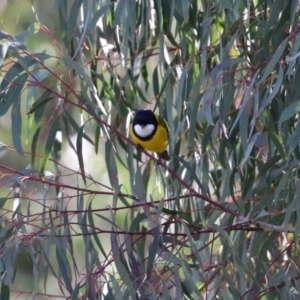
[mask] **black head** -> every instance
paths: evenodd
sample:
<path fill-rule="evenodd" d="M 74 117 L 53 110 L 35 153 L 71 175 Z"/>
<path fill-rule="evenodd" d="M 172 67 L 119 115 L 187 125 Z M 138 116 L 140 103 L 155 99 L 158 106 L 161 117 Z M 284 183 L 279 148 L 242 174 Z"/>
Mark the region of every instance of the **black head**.
<path fill-rule="evenodd" d="M 148 124 L 154 124 L 156 127 L 157 123 L 157 120 L 154 113 L 150 110 L 145 109 L 143 110 L 138 110 L 135 114 L 133 122 L 133 125 L 139 124 L 140 125 L 145 126 Z"/>

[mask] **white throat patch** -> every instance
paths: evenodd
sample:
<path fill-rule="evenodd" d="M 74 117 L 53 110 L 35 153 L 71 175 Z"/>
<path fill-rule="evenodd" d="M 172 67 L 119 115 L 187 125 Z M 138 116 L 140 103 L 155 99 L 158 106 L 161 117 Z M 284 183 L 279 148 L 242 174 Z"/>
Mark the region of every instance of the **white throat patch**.
<path fill-rule="evenodd" d="M 148 124 L 145 126 L 144 127 L 138 124 L 137 124 L 135 125 L 134 126 L 134 131 L 138 137 L 145 138 L 152 135 L 155 129 L 155 126 L 152 124 Z"/>

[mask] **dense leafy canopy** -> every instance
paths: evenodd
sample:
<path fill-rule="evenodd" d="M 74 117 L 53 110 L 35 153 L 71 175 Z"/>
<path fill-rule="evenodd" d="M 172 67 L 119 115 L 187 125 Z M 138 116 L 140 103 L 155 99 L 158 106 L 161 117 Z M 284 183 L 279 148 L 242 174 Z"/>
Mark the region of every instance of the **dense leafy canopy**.
<path fill-rule="evenodd" d="M 227 0 L 211 1 L 189 0 L 121 0 L 112 2 L 107 0 L 53 0 L 48 14 L 56 12 L 56 22 L 50 23 L 37 0 L 31 2 L 36 21 L 27 30 L 15 36 L 9 32 L 0 31 L 1 51 L 0 116 L 10 122 L 10 144 L 0 146 L 0 157 L 8 157 L 16 152 L 29 161 L 26 168 L 18 169 L 1 159 L 2 188 L 0 233 L 2 285 L 0 299 L 8 299 L 18 287 L 18 260 L 24 253 L 29 260 L 32 279 L 31 290 L 20 288 L 15 295 L 59 295 L 68 299 L 295 299 L 300 293 L 299 255 L 300 211 L 299 200 L 300 125 L 298 121 L 300 109 L 300 76 L 299 57 L 300 45 L 299 4 L 297 0 Z M 127 134 L 133 110 L 148 107 L 166 119 L 170 130 L 169 151 L 172 160 L 167 164 L 156 164 L 156 156 L 145 151 L 137 152 Z M 43 39 L 42 48 L 30 43 Z M 53 280 L 59 283 L 59 290 L 53 290 Z"/>

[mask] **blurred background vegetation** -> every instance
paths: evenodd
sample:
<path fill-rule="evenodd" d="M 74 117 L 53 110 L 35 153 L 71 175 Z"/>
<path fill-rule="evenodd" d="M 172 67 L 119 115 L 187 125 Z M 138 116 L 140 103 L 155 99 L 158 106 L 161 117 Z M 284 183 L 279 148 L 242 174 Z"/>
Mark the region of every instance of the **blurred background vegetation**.
<path fill-rule="evenodd" d="M 1 299 L 279 299 L 298 299 L 300 290 L 299 253 L 299 193 L 300 127 L 299 119 L 300 75 L 299 59 L 300 39 L 299 4 L 297 0 L 183 0 L 94 0 L 4 1 L 0 2 L 1 31 L 0 136 L 0 249 Z M 140 108 L 150 108 L 167 120 L 170 131 L 169 147 L 170 163 L 158 165 L 152 153 L 137 152 L 128 135 L 132 112 Z"/>

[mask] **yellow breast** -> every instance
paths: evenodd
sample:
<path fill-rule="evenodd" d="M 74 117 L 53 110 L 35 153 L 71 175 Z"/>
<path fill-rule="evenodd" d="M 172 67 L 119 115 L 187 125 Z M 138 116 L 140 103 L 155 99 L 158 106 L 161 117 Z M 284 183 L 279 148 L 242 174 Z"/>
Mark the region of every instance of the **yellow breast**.
<path fill-rule="evenodd" d="M 159 124 L 158 125 L 157 129 L 154 135 L 148 140 L 143 140 L 136 136 L 133 131 L 132 126 L 130 128 L 130 134 L 134 142 L 139 145 L 143 148 L 149 151 L 160 153 L 167 149 L 168 143 L 168 132 L 165 127 L 164 127 Z"/>

